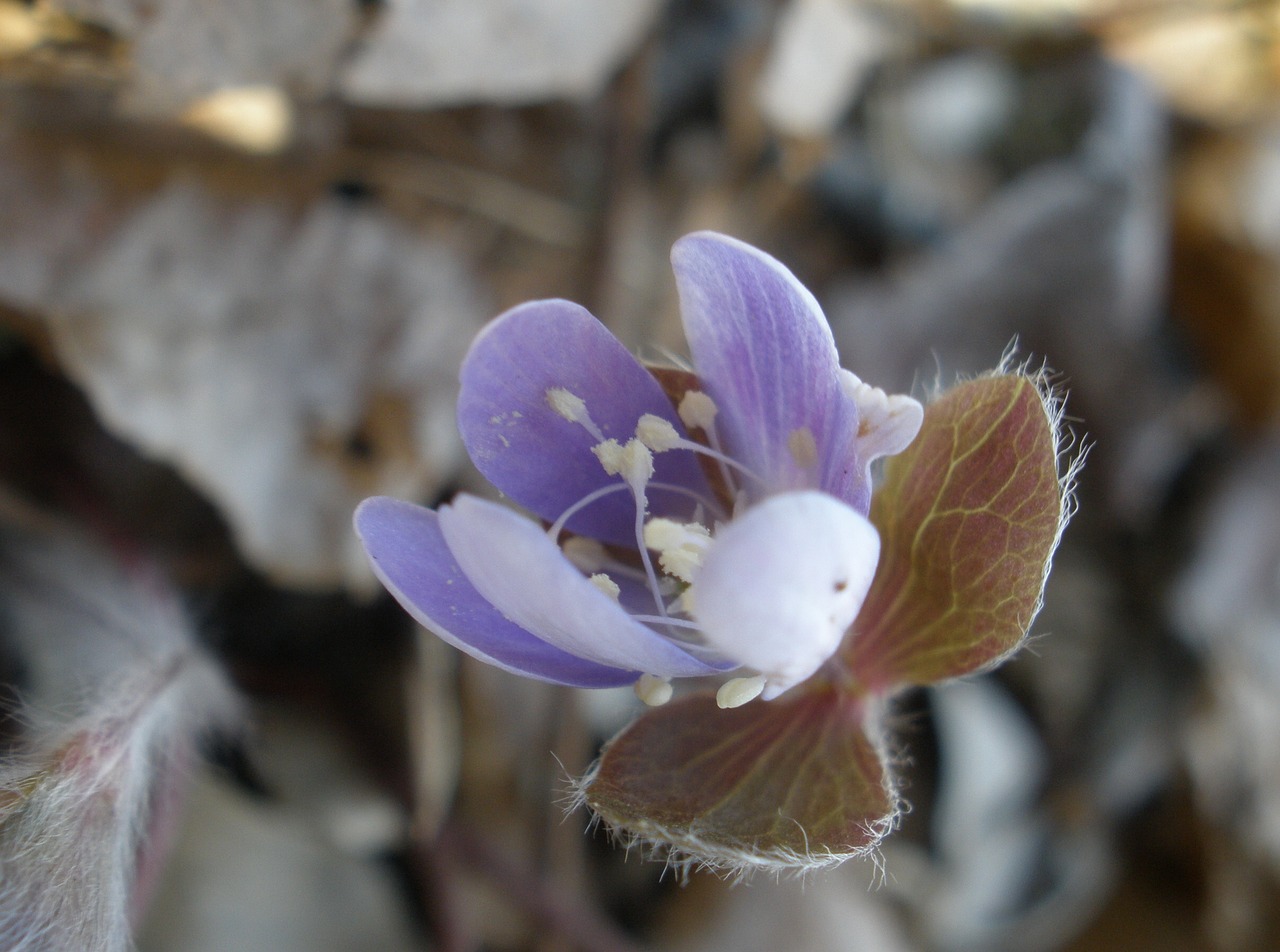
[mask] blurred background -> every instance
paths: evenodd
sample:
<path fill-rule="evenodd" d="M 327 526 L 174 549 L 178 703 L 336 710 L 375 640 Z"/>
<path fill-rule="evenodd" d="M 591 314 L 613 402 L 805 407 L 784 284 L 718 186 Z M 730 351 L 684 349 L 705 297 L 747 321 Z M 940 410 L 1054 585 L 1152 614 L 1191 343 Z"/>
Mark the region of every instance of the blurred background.
<path fill-rule="evenodd" d="M 1274 950 L 1280 943 L 1280 2 L 1228 0 L 0 0 L 0 708 L 4 751 L 22 750 L 30 711 L 63 712 L 138 653 L 137 627 L 170 625 L 205 647 L 241 695 L 239 714 L 204 732 L 188 801 L 138 934 L 141 952 L 488 950 L 939 950 Z M 771 251 L 823 302 L 847 366 L 875 385 L 917 394 L 996 365 L 1007 349 L 1058 372 L 1076 436 L 1093 445 L 1031 647 L 995 675 L 901 698 L 895 722 L 911 812 L 879 858 L 796 881 L 760 877 L 739 887 L 697 872 L 686 883 L 563 812 L 566 783 L 637 710 L 630 692 L 581 693 L 518 680 L 470 661 L 415 628 L 375 587 L 349 526 L 353 505 L 374 492 L 431 503 L 478 483 L 452 428 L 457 365 L 477 327 L 504 308 L 536 296 L 581 301 L 642 355 L 682 349 L 667 255 L 674 238 L 700 227 L 724 231 Z"/>

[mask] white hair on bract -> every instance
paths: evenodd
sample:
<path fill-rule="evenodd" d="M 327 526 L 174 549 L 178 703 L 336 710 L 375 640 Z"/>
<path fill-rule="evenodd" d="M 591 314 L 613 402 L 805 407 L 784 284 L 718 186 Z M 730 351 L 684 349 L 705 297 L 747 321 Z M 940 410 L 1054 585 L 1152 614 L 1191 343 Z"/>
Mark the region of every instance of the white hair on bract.
<path fill-rule="evenodd" d="M 216 663 L 194 640 L 191 626 L 171 590 L 139 564 L 88 546 L 61 527 L 51 533 L 13 525 L 0 505 L 0 644 L 18 661 L 23 702 L 16 714 L 19 731 L 0 758 L 0 947 L 11 952 L 126 952 L 133 947 L 132 926 L 142 911 L 174 832 L 201 734 L 215 727 L 230 728 L 238 718 L 236 699 Z"/>

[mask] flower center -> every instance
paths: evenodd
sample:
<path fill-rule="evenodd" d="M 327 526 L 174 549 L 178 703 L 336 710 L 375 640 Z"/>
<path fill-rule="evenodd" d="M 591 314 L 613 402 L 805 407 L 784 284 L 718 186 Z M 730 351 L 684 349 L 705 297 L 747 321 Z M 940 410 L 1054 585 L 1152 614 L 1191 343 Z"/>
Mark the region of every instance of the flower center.
<path fill-rule="evenodd" d="M 703 431 L 707 444 L 682 436 L 670 420 L 646 412 L 636 422 L 635 435 L 624 442 L 604 435 L 582 398 L 563 387 L 546 390 L 547 404 L 561 417 L 584 428 L 596 442 L 590 448 L 606 474 L 620 480 L 591 491 L 566 509 L 547 530 L 557 543 L 570 517 L 613 492 L 630 491 L 635 503 L 635 540 L 639 566 L 616 558 L 597 540 L 573 536 L 563 542 L 563 553 L 594 585 L 624 606 L 636 621 L 660 627 L 668 637 L 685 642 L 701 642 L 700 627 L 692 620 L 694 580 L 713 541 L 711 520 L 728 517 L 721 503 L 690 488 L 654 480 L 654 454 L 675 451 L 691 452 L 713 460 L 736 512 L 746 501 L 745 481 L 762 482 L 759 476 L 722 451 L 714 423 L 718 410 L 712 398 L 700 391 L 687 391 L 676 411 L 687 427 Z M 649 514 L 649 488 L 662 489 L 692 498 L 697 504 L 691 522 Z M 721 687 L 724 708 L 746 703 L 762 691 L 763 678 L 734 678 Z M 673 692 L 668 680 L 646 674 L 634 685 L 638 697 L 650 706 L 665 703 Z M 620 583 L 643 583 L 657 611 L 651 614 L 636 611 L 635 600 L 625 598 Z M 808 447 L 800 436 L 793 453 L 803 457 Z M 656 571 L 651 553 L 656 553 L 661 575 Z"/>

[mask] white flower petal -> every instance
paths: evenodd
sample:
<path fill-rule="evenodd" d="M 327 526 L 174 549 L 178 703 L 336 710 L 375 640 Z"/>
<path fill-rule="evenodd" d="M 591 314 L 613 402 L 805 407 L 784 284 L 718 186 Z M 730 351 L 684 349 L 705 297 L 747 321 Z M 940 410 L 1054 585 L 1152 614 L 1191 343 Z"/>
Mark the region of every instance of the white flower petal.
<path fill-rule="evenodd" d="M 439 511 L 439 526 L 451 553 L 471 586 L 509 621 L 562 651 L 604 665 L 666 677 L 703 675 L 724 669 L 699 661 L 662 636 L 629 616 L 621 605 L 580 573 L 536 523 L 501 505 L 462 494 Z"/>
<path fill-rule="evenodd" d="M 760 672 L 768 681 L 762 696 L 769 700 L 813 674 L 836 650 L 863 603 L 877 565 L 880 547 L 878 533 L 868 520 L 851 507 L 824 492 L 804 491 L 772 496 L 719 529 L 694 584 L 694 613 L 708 643 L 744 666 Z"/>
<path fill-rule="evenodd" d="M 884 390 L 865 383 L 852 372 L 842 368 L 841 381 L 845 393 L 853 398 L 858 408 L 859 418 L 859 432 L 856 443 L 858 459 L 869 465 L 876 458 L 896 454 L 907 448 L 919 432 L 923 418 L 923 405 L 910 396 L 901 394 L 889 395 Z"/>

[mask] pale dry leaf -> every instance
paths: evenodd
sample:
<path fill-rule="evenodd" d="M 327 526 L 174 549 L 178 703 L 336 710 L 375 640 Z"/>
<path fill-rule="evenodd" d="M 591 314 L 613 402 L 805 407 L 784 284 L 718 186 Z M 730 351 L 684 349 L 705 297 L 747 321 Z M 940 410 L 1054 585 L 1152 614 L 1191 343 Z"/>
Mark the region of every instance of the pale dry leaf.
<path fill-rule="evenodd" d="M 345 0 L 274 0 L 270 4 L 249 0 L 222 0 L 216 4 L 192 0 L 57 0 L 55 5 L 72 15 L 102 25 L 131 43 L 131 70 L 125 99 L 130 108 L 150 112 L 173 112 L 192 100 L 223 88 L 265 84 L 281 86 L 310 97 L 327 91 L 341 55 L 355 27 L 356 5 Z"/>
<path fill-rule="evenodd" d="M 1193 783 L 1205 814 L 1236 834 L 1248 850 L 1280 871 L 1280 757 L 1274 739 L 1280 728 L 1280 500 L 1274 491 L 1280 471 L 1280 441 L 1273 436 L 1240 461 L 1210 504 L 1196 550 L 1178 585 L 1172 586 L 1171 612 L 1176 627 L 1204 658 L 1208 673 L 1208 702 L 1199 708 L 1188 726 L 1185 742 Z"/>
<path fill-rule="evenodd" d="M 993 678 L 945 685 L 931 692 L 942 765 L 939 796 L 932 819 L 933 833 L 926 871 L 892 886 L 915 909 L 932 949 L 963 952 L 1057 948 L 1104 903 L 1113 875 L 1110 854 L 1099 830 L 1081 829 L 1064 836 L 1038 798 L 1048 769 L 1048 752 L 1029 720 Z M 1035 892 L 1025 889 L 1028 882 L 1038 883 Z"/>
<path fill-rule="evenodd" d="M 656 0 L 390 0 L 380 19 L 343 74 L 340 88 L 345 97 L 360 104 L 419 108 L 486 102 L 512 105 L 559 99 L 583 100 L 598 94 L 625 58 L 634 51 L 662 7 Z"/>
<path fill-rule="evenodd" d="M 1163 116 L 1146 86 L 1124 71 L 1100 65 L 1097 79 L 1104 92 L 1094 121 L 1077 153 L 1038 164 L 1009 182 L 946 242 L 907 264 L 889 279 L 846 286 L 829 297 L 827 311 L 842 352 L 857 353 L 892 388 L 910 388 L 914 376 L 937 367 L 943 374 L 980 372 L 1015 338 L 1026 352 L 1051 355 L 1056 369 L 1068 374 L 1081 403 L 1073 404 L 1105 450 L 1100 460 L 1115 488 L 1117 506 L 1141 516 L 1188 451 L 1188 441 L 1170 416 L 1180 397 L 1166 375 L 1155 368 L 1150 336 L 1164 289 L 1166 266 L 1162 234 L 1165 228 Z M 1138 447 L 1134 433 L 1158 419 L 1175 447 L 1160 458 L 1158 468 L 1124 458 Z M 1150 388 L 1134 389 L 1135 372 L 1152 382 Z"/>
<path fill-rule="evenodd" d="M 176 846 L 165 880 L 139 938 L 141 952 L 220 952 L 227 949 L 269 949 L 275 952 L 409 952 L 420 948 L 389 871 L 372 862 L 345 855 L 324 842 L 302 816 L 283 805 L 251 800 L 207 778 L 193 789 L 188 825 Z"/>
<path fill-rule="evenodd" d="M 781 133 L 798 136 L 819 136 L 829 133 L 847 112 L 873 71 L 902 48 L 905 39 L 891 28 L 890 22 L 867 5 L 837 0 L 793 0 L 782 13 L 760 82 L 758 102 L 767 122 Z"/>
<path fill-rule="evenodd" d="M 50 181 L 22 175 L 16 162 L 0 180 L 0 222 L 0 298 L 47 317 L 58 354 L 110 429 L 153 456 L 173 463 L 220 507 L 247 559 L 283 583 L 314 587 L 371 586 L 369 570 L 349 523 L 357 502 L 372 492 L 419 498 L 434 492 L 461 456 L 452 415 L 457 366 L 467 342 L 489 309 L 467 266 L 453 251 L 366 205 L 329 197 L 299 211 L 267 201 L 219 201 L 194 182 L 178 182 L 123 204 L 74 169 Z"/>
<path fill-rule="evenodd" d="M 247 556 L 287 582 L 327 585 L 361 580 L 367 572 L 348 522 L 356 502 L 370 492 L 422 495 L 453 464 L 454 443 L 448 428 L 454 373 L 462 347 L 482 312 L 457 257 L 376 213 L 335 200 L 321 202 L 295 222 L 281 208 L 217 206 L 193 186 L 174 185 L 138 209 L 67 292 L 68 311 L 52 324 L 59 352 L 109 424 L 157 455 L 173 460 L 224 509 Z M 366 451 L 379 466 L 369 473 Z"/>
<path fill-rule="evenodd" d="M 1167 0 L 1164 9 L 1157 7 L 1130 22 L 1122 18 L 1113 28 L 1102 30 L 1108 51 L 1113 57 L 1149 78 L 1178 111 L 1202 121 L 1229 126 L 1272 116 L 1278 82 L 1276 53 L 1280 42 L 1280 22 L 1274 2 L 1235 4 L 1218 2 L 1175 4 Z M 1130 3 L 1131 12 L 1140 6 Z"/>

